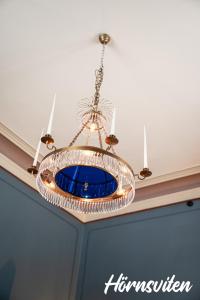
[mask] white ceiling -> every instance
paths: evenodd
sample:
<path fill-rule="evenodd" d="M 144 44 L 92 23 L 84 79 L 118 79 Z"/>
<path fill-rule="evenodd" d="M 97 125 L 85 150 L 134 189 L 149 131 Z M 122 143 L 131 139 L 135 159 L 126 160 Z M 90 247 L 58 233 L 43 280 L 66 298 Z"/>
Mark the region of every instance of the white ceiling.
<path fill-rule="evenodd" d="M 79 125 L 77 121 L 77 105 L 80 99 L 91 96 L 94 91 L 94 71 L 98 65 L 101 48 L 96 41 L 97 34 L 104 31 L 109 33 L 113 40 L 106 52 L 105 63 L 105 79 L 102 91 L 102 97 L 111 100 L 117 108 L 117 135 L 120 140 L 118 151 L 134 168 L 136 172 L 142 167 L 143 153 L 143 123 L 147 125 L 150 168 L 156 176 L 191 167 L 200 164 L 200 1 L 196 0 L 114 0 L 106 1 L 87 0 L 83 1 L 23 0 L 0 0 L 0 83 L 1 121 L 31 145 L 35 147 L 42 128 L 46 127 L 54 93 L 58 93 L 53 132 L 58 146 L 64 146 L 69 142 Z"/>

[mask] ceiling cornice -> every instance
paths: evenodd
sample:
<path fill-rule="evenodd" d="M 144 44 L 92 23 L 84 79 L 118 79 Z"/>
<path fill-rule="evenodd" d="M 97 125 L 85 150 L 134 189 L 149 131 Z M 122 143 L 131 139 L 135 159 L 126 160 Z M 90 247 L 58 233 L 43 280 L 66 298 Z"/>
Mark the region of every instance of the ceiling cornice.
<path fill-rule="evenodd" d="M 32 157 L 34 157 L 35 153 L 36 150 L 26 142 L 22 139 L 15 133 L 7 127 L 2 123 L 0 121 L 0 134 L 1 134 L 18 147 L 22 150 L 27 154 Z M 39 161 L 41 161 L 43 157 L 40 153 L 39 157 Z"/>
<path fill-rule="evenodd" d="M 179 170 L 175 172 L 167 174 L 162 175 L 157 177 L 148 178 L 148 180 L 140 181 L 136 181 L 136 189 L 164 182 L 172 180 L 183 177 L 189 176 L 191 175 L 200 173 L 200 165 L 198 165 L 183 170 Z M 22 139 L 15 133 L 7 127 L 2 123 L 0 123 L 0 134 L 1 134 L 31 157 L 34 157 L 35 153 L 35 149 Z M 40 153 L 39 160 L 40 161 L 41 161 L 43 157 Z"/>
<path fill-rule="evenodd" d="M 121 210 L 107 214 L 103 213 L 99 214 L 80 214 L 72 210 L 67 209 L 67 212 L 74 216 L 77 219 L 83 223 L 86 223 L 100 220 L 118 216 L 120 215 L 124 215 L 155 208 L 174 204 L 179 203 L 186 201 L 190 199 L 196 199 L 200 198 L 200 187 L 196 187 L 198 188 L 194 188 L 161 196 L 143 200 L 133 202 L 132 204 L 125 208 Z M 34 177 L 29 174 L 22 168 L 8 158 L 4 155 L 0 154 L 0 166 L 9 172 L 34 189 L 37 190 Z"/>
<path fill-rule="evenodd" d="M 35 178 L 28 173 L 28 172 L 11 160 L 4 155 L 2 154 L 0 154 L 0 165 L 1 167 L 9 172 L 26 184 L 32 188 L 37 191 L 36 183 L 35 182 Z M 84 216 L 84 215 L 79 214 L 76 212 L 72 210 L 68 209 L 67 211 L 77 219 L 84 223 L 85 223 Z"/>
<path fill-rule="evenodd" d="M 149 186 L 173 180 L 184 177 L 189 176 L 200 173 L 200 167 L 199 165 L 189 168 L 177 171 L 172 173 L 162 175 L 160 176 L 149 178 L 145 181 L 136 181 L 136 188 L 140 188 Z"/>

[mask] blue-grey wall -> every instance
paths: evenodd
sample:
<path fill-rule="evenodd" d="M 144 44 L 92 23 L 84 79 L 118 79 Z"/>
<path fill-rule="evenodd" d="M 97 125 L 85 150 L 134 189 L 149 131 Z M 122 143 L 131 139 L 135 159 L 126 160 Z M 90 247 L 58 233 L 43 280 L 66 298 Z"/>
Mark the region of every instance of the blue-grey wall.
<path fill-rule="evenodd" d="M 145 300 L 164 299 L 200 300 L 200 201 L 194 201 L 194 206 L 188 207 L 185 203 L 168 207 L 153 210 L 93 223 L 87 225 L 87 238 L 85 248 L 85 255 L 82 273 L 82 279 L 80 300 L 110 300 L 119 299 L 123 300 L 128 299 Z M 109 278 L 112 273 L 116 275 L 115 279 L 122 273 L 128 276 L 131 281 L 136 280 L 144 281 L 165 279 L 175 274 L 177 280 L 189 280 L 193 282 L 194 286 L 189 294 L 185 293 L 179 294 L 147 294 L 131 292 L 122 294 L 109 291 L 107 295 L 104 295 L 104 284 Z"/>
<path fill-rule="evenodd" d="M 97 300 L 132 299 L 145 300 L 164 299 L 200 300 L 200 200 L 195 200 L 193 206 L 188 207 L 185 203 L 120 217 L 91 223 L 84 225 L 65 212 L 50 205 L 33 190 L 5 171 L 1 169 L 0 182 L 0 300 Z M 190 280 L 195 285 L 189 294 L 154 294 L 150 295 L 131 292 L 127 294 L 116 294 L 110 291 L 106 297 L 103 292 L 105 283 L 113 272 L 117 277 L 121 272 L 128 276 L 130 280 L 159 280 L 175 274 L 178 280 Z"/>
<path fill-rule="evenodd" d="M 77 282 L 78 278 L 81 254 L 84 227 L 76 220 L 64 211 L 50 205 L 33 190 L 5 171 L 1 169 L 0 176 L 0 300 L 67 300 L 76 299 Z"/>

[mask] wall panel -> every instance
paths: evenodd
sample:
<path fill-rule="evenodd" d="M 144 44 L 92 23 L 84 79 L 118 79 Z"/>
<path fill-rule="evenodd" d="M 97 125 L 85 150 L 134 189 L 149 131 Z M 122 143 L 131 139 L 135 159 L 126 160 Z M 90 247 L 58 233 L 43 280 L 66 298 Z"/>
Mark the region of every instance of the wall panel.
<path fill-rule="evenodd" d="M 188 207 L 185 203 L 157 209 L 104 221 L 91 223 L 87 225 L 87 242 L 85 250 L 85 260 L 83 273 L 82 277 L 81 300 L 99 300 L 134 299 L 138 300 L 171 299 L 184 299 L 199 300 L 200 290 L 199 280 L 200 276 L 200 201 L 196 200 L 193 206 Z M 131 292 L 122 294 L 116 293 L 111 288 L 106 296 L 104 293 L 105 284 L 113 273 L 116 280 L 121 273 L 129 277 L 130 280 L 143 281 L 167 279 L 168 276 L 176 275 L 177 280 L 189 280 L 193 282 L 194 286 L 190 293 L 176 294 L 165 294 L 161 293 L 155 294 L 147 294 Z"/>
<path fill-rule="evenodd" d="M 0 201 L 0 299 L 33 300 L 42 300 L 46 299 L 51 300 L 62 300 L 75 299 L 76 287 L 76 281 L 79 270 L 79 256 L 81 255 L 82 231 L 83 229 L 79 222 L 66 213 L 49 204 L 30 188 L 5 171 L 1 169 L 0 188 L 1 192 Z"/>

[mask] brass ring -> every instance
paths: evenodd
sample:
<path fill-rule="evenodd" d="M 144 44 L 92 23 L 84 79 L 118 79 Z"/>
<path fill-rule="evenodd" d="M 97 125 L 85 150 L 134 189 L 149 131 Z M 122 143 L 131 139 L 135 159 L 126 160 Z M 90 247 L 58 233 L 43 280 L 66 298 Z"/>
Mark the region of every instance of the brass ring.
<path fill-rule="evenodd" d="M 109 156 L 118 160 L 124 164 L 126 165 L 133 175 L 134 175 L 134 172 L 130 165 L 124 160 L 115 154 L 112 153 L 100 148 L 92 146 L 73 146 L 69 147 L 63 147 L 49 153 L 41 160 L 43 161 L 48 157 L 53 154 L 54 154 L 65 151 L 80 150 L 87 150 L 89 151 L 101 153 L 101 154 Z"/>

